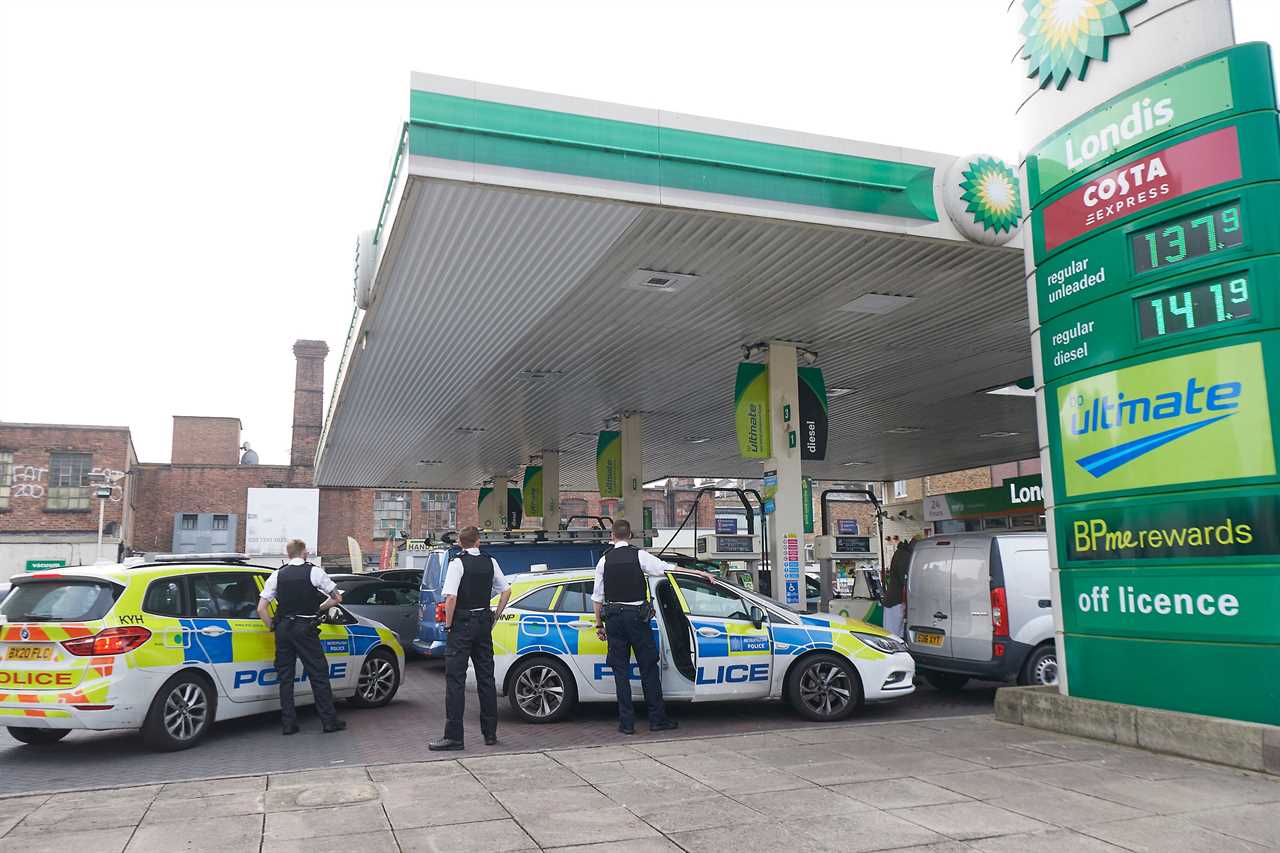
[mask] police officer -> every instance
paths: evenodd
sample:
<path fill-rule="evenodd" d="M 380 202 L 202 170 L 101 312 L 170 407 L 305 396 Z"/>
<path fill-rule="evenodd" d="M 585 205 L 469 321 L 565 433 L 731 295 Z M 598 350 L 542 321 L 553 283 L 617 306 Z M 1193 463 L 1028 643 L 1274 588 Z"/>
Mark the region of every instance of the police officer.
<path fill-rule="evenodd" d="M 619 732 L 629 735 L 635 733 L 635 715 L 629 675 L 632 651 L 638 663 L 651 731 L 663 731 L 678 728 L 678 723 L 667 716 L 657 663 L 657 650 L 649 621 L 651 617 L 651 599 L 647 577 L 659 577 L 677 568 L 630 544 L 632 530 L 628 520 L 620 519 L 612 527 L 613 546 L 597 563 L 592 597 L 599 639 L 607 641 L 607 662 L 613 673 L 619 716 Z M 709 573 L 697 572 L 708 580 L 713 579 Z"/>
<path fill-rule="evenodd" d="M 463 717 L 465 709 L 465 683 L 469 659 L 475 668 L 480 709 L 480 723 L 485 745 L 497 745 L 497 705 L 492 638 L 493 624 L 502 615 L 510 596 L 510 586 L 496 560 L 478 549 L 479 530 L 472 526 L 461 529 L 457 538 L 463 551 L 449 562 L 442 588 L 445 599 L 445 624 L 447 632 L 446 659 L 446 722 L 444 736 L 427 744 L 430 751 L 462 750 L 464 746 Z M 489 602 L 493 595 L 500 595 L 496 611 L 490 609 Z"/>
<path fill-rule="evenodd" d="M 307 678 L 311 684 L 316 707 L 326 734 L 346 729 L 346 723 L 337 717 L 328 676 L 328 663 L 319 639 L 319 614 L 341 602 L 341 594 L 323 569 L 307 561 L 308 553 L 304 542 L 295 538 L 287 543 L 288 563 L 270 575 L 263 588 L 257 610 L 259 616 L 269 629 L 274 631 L 276 647 L 275 662 L 278 677 L 283 735 L 298 733 L 294 695 L 296 661 L 300 658 Z M 273 622 L 269 606 L 272 601 L 276 601 L 276 614 Z"/>

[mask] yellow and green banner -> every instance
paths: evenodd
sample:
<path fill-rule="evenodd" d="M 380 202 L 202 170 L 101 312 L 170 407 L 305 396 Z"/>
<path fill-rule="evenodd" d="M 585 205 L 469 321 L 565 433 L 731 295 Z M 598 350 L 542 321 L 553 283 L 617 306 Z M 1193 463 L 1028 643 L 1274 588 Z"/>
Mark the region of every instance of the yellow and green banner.
<path fill-rule="evenodd" d="M 598 436 L 596 459 L 598 490 L 601 498 L 622 497 L 622 437 L 620 431 L 601 431 Z"/>
<path fill-rule="evenodd" d="M 523 484 L 523 505 L 529 509 L 529 515 L 541 516 L 543 504 L 543 467 L 530 465 L 525 470 Z"/>
<path fill-rule="evenodd" d="M 741 456 L 748 459 L 761 459 L 770 457 L 769 386 L 767 369 L 765 365 L 743 362 L 738 365 L 735 392 L 735 416 L 738 445 Z"/>

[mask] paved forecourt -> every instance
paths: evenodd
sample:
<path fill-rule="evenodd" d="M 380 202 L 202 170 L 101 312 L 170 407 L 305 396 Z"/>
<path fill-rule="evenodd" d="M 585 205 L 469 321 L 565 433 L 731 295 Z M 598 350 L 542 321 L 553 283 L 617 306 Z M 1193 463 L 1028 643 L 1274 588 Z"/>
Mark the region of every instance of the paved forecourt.
<path fill-rule="evenodd" d="M 103 853 L 183 850 L 258 853 L 360 849 L 364 851 L 596 851 L 614 853 L 772 849 L 803 853 L 902 850 L 954 853 L 961 851 L 1260 851 L 1280 847 L 1280 779 L 1009 725 L 980 715 L 904 723 L 852 724 L 678 740 L 634 739 L 622 744 L 299 772 L 0 800 L 0 853 L 91 849 Z"/>
<path fill-rule="evenodd" d="M 73 732 L 63 741 L 46 749 L 22 746 L 0 727 L 0 795 L 112 786 L 123 780 L 137 784 L 220 776 L 419 760 L 431 757 L 425 743 L 443 733 L 445 688 L 442 662 L 411 659 L 403 688 L 391 706 L 373 710 L 339 709 L 351 727 L 341 735 L 322 735 L 313 709 L 301 709 L 302 734 L 286 738 L 279 734 L 278 714 L 266 714 L 216 724 L 207 740 L 194 749 L 176 753 L 148 752 L 135 732 Z M 551 725 L 530 725 L 515 719 L 505 699 L 499 701 L 501 750 L 533 750 L 618 742 L 616 707 L 612 704 L 581 704 L 570 721 Z M 680 736 L 724 734 L 783 728 L 822 730 L 779 702 L 716 703 L 674 706 L 673 713 L 681 722 Z M 916 693 L 899 701 L 867 707 L 853 722 L 901 720 L 991 712 L 995 685 L 973 687 L 958 694 L 944 694 L 921 684 Z M 472 689 L 468 696 L 466 728 L 469 755 L 492 754 L 479 737 L 477 697 Z M 649 738 L 642 718 L 639 738 Z"/>

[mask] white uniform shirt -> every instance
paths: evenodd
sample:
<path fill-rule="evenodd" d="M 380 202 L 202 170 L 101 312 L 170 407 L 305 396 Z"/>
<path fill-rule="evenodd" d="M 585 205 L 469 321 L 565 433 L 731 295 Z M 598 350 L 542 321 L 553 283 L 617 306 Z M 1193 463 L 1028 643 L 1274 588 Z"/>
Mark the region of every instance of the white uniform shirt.
<path fill-rule="evenodd" d="M 336 584 L 321 567 L 313 565 L 310 574 L 310 581 L 316 589 L 327 596 L 336 589 Z M 280 570 L 275 570 L 268 578 L 260 595 L 261 599 L 270 602 L 275 600 L 277 592 L 277 577 Z M 302 565 L 305 561 L 300 558 L 295 558 L 288 561 L 287 565 Z"/>
<path fill-rule="evenodd" d="M 455 557 L 448 564 L 442 588 L 442 594 L 446 596 L 457 594 L 464 570 L 461 558 Z M 490 557 L 493 567 L 493 578 L 491 590 L 491 595 L 496 595 L 510 588 L 510 584 L 506 579 L 496 559 Z M 480 556 L 480 548 L 467 548 L 465 553 L 475 556 Z"/>
<path fill-rule="evenodd" d="M 640 566 L 643 572 L 650 577 L 662 577 L 666 572 L 679 568 L 662 560 L 643 549 L 637 549 Z M 604 572 L 605 560 L 603 557 L 597 562 L 592 597 L 593 602 L 603 603 L 605 599 L 604 580 Z M 615 542 L 612 547 L 630 547 L 629 542 Z M 636 605 L 643 604 L 642 600 L 632 602 L 614 602 L 619 604 Z"/>

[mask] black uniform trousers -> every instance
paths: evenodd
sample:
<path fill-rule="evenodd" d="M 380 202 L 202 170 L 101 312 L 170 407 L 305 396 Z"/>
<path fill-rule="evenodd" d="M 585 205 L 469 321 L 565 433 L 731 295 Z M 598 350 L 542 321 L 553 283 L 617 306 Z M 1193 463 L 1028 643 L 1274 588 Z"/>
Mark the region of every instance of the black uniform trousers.
<path fill-rule="evenodd" d="M 607 640 L 607 663 L 613 672 L 620 723 L 625 726 L 635 726 L 635 713 L 631 690 L 630 661 L 633 649 L 638 664 L 650 727 L 668 720 L 663 699 L 656 646 L 648 620 L 641 618 L 645 607 L 613 604 L 606 604 L 603 610 Z"/>
<path fill-rule="evenodd" d="M 486 737 L 495 737 L 497 726 L 497 699 L 494 675 L 494 657 L 492 641 L 493 612 L 486 608 L 478 611 L 455 610 L 452 626 L 448 633 L 445 656 L 446 660 L 446 721 L 444 737 L 458 741 L 464 741 L 463 719 L 465 708 L 465 688 L 468 660 L 474 665 L 480 709 L 481 733 Z"/>
<path fill-rule="evenodd" d="M 296 723 L 296 711 L 294 697 L 297 660 L 301 660 L 304 672 L 311 684 L 317 711 L 323 723 L 329 725 L 338 721 L 329 679 L 329 666 L 320 641 L 318 620 L 314 618 L 285 617 L 277 621 L 275 628 L 275 641 L 276 645 L 275 666 L 278 673 L 282 723 L 286 726 Z"/>

